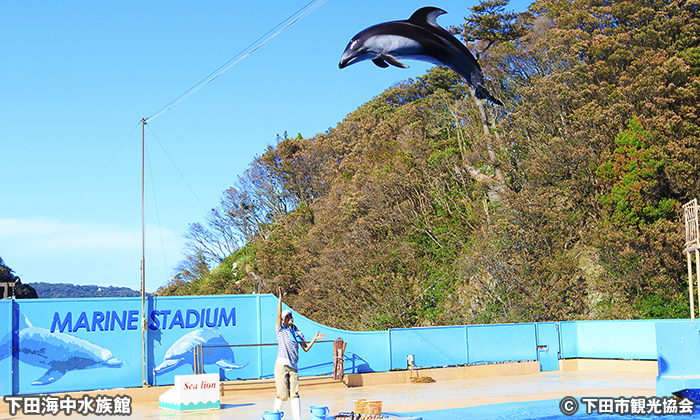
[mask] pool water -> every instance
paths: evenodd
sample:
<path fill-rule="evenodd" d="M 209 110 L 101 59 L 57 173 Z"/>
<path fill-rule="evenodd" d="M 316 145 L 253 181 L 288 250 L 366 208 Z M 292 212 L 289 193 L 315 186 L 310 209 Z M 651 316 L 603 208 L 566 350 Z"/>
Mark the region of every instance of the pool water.
<path fill-rule="evenodd" d="M 420 417 L 424 420 L 461 420 L 466 419 L 511 420 L 523 420 L 580 419 L 589 418 L 597 420 L 622 420 L 658 418 L 683 420 L 684 419 L 700 419 L 700 407 L 696 408 L 694 414 L 690 415 L 673 414 L 653 416 L 608 414 L 587 414 L 584 404 L 573 416 L 566 416 L 560 411 L 558 399 L 537 401 L 505 403 L 454 409 L 435 410 L 400 414 L 404 416 L 413 416 Z"/>

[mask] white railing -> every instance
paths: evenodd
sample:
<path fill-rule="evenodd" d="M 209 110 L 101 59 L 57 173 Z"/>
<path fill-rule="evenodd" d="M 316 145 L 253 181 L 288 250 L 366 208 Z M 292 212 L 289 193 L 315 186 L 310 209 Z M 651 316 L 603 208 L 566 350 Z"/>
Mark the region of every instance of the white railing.
<path fill-rule="evenodd" d="M 683 206 L 685 216 L 685 224 L 686 238 L 685 249 L 693 246 L 697 247 L 700 243 L 698 236 L 698 206 L 697 199 L 694 199 Z"/>

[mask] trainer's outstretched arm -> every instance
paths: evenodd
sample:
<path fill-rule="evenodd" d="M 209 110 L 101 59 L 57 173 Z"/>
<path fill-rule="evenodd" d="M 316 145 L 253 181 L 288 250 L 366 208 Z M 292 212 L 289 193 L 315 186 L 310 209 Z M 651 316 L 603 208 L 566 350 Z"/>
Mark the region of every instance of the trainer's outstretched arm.
<path fill-rule="evenodd" d="M 311 341 L 312 342 L 307 343 L 305 342 L 301 342 L 300 344 L 302 348 L 305 352 L 308 352 L 316 341 L 318 339 L 322 339 L 327 335 L 323 334 L 320 334 L 320 332 L 317 332 L 316 334 Z"/>
<path fill-rule="evenodd" d="M 282 301 L 283 294 L 281 288 L 282 287 L 278 287 L 278 293 L 279 297 L 277 309 L 276 328 L 278 331 L 281 326 Z"/>

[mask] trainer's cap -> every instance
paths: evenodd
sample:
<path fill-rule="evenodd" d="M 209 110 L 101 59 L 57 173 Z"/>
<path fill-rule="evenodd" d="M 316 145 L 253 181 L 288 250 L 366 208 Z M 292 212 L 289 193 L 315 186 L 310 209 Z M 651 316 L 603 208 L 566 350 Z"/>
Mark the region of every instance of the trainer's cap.
<path fill-rule="evenodd" d="M 289 310 L 284 310 L 281 315 L 281 319 L 285 319 L 287 315 L 289 315 L 293 313 Z"/>

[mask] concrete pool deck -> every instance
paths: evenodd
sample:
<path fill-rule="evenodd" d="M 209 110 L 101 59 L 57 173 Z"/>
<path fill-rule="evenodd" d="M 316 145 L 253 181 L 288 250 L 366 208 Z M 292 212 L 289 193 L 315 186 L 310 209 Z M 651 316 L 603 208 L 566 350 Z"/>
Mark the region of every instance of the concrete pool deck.
<path fill-rule="evenodd" d="M 413 383 L 408 381 L 409 371 L 352 375 L 347 375 L 342 382 L 324 378 L 304 379 L 301 388 L 302 413 L 304 420 L 310 417 L 308 407 L 313 405 L 328 406 L 331 414 L 353 411 L 355 399 L 373 399 L 382 401 L 383 412 L 395 414 L 469 407 L 513 402 L 555 400 L 566 396 L 583 397 L 589 396 L 620 397 L 651 397 L 655 395 L 656 361 L 592 361 L 581 359 L 561 362 L 559 371 L 539 372 L 538 362 L 530 362 L 422 370 L 417 371 L 420 375 L 435 378 L 434 383 Z M 260 381 L 243 381 L 223 384 L 220 410 L 188 413 L 169 412 L 158 408 L 158 399 L 169 387 L 147 388 L 133 388 L 116 390 L 70 393 L 75 399 L 86 395 L 129 395 L 132 399 L 130 418 L 137 419 L 260 419 L 263 412 L 271 410 L 275 393 L 273 380 Z M 0 402 L 0 419 L 36 418 L 41 416 L 19 414 L 10 417 L 7 403 Z M 287 420 L 291 419 L 290 403 L 286 402 L 283 408 Z M 105 418 L 111 416 L 75 415 L 72 417 L 87 418 Z M 56 417 L 67 417 L 62 412 Z"/>

